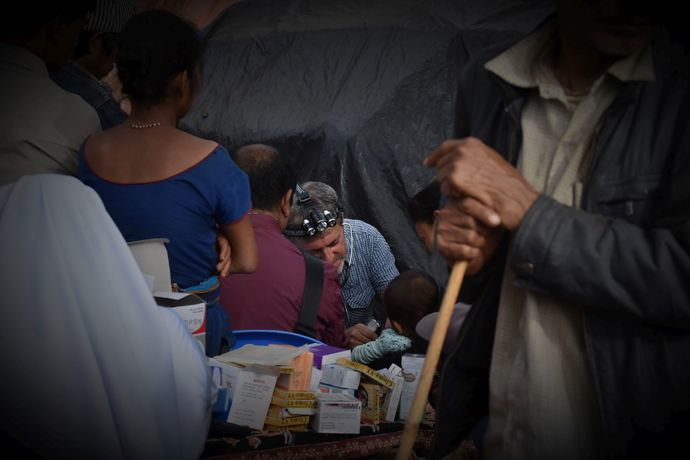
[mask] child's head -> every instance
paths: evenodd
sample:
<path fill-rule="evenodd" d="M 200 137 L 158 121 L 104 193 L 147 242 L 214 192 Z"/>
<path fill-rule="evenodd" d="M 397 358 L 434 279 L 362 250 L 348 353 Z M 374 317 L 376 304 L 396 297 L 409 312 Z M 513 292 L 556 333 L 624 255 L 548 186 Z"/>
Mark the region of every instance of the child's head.
<path fill-rule="evenodd" d="M 415 228 L 418 236 L 421 241 L 425 246 L 428 252 L 433 252 L 433 227 L 437 212 L 440 207 L 441 195 L 440 183 L 435 180 L 411 198 L 408 202 L 408 210 L 415 224 Z"/>
<path fill-rule="evenodd" d="M 438 287 L 433 279 L 425 273 L 409 269 L 390 282 L 384 293 L 383 302 L 388 316 L 394 329 L 399 333 L 411 338 L 416 336 L 415 327 L 421 318 L 430 313 L 437 310 L 439 299 Z"/>

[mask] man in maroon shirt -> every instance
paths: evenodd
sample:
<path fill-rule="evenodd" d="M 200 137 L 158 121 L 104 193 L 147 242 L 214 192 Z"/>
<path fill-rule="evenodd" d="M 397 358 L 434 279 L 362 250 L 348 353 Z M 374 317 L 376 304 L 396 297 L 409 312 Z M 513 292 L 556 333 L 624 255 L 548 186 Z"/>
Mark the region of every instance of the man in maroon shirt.
<path fill-rule="evenodd" d="M 234 154 L 234 161 L 249 175 L 253 206 L 250 216 L 260 257 L 256 270 L 249 274 L 233 274 L 221 279 L 221 303 L 228 311 L 233 329 L 264 329 L 294 331 L 302 304 L 305 281 L 305 260 L 300 250 L 283 235 L 291 208 L 292 193 L 298 178 L 276 149 L 267 145 L 255 144 L 242 147 Z M 344 312 L 337 271 L 331 264 L 322 264 L 324 271 L 323 287 L 315 326 L 316 338 L 331 345 L 346 347 Z"/>

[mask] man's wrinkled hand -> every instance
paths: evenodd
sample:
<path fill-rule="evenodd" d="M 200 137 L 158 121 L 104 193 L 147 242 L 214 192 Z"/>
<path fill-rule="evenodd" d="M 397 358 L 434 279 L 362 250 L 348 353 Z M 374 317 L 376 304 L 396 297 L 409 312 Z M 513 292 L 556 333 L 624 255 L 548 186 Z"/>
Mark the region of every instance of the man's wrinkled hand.
<path fill-rule="evenodd" d="M 494 227 L 500 225 L 510 230 L 516 229 L 520 224 L 524 215 L 537 198 L 538 194 L 513 166 L 495 151 L 476 138 L 469 137 L 462 139 L 445 141 L 424 160 L 426 167 L 437 167 L 437 176 L 445 196 L 461 200 L 468 197 L 473 198 L 490 212 L 485 216 L 473 214 L 473 209 L 468 210 L 473 217 Z"/>
<path fill-rule="evenodd" d="M 443 208 L 437 212 L 437 242 L 440 253 L 446 259 L 452 261 L 468 261 L 467 273 L 471 275 L 475 274 L 483 268 L 493 255 L 505 232 L 503 227 L 492 225 L 490 216 L 493 211 L 472 198 L 450 199 Z M 482 220 L 472 217 L 476 215 L 480 215 Z"/>
<path fill-rule="evenodd" d="M 345 335 L 348 341 L 349 347 L 352 348 L 358 345 L 364 344 L 377 339 L 378 335 L 364 324 L 358 323 L 345 330 Z"/>

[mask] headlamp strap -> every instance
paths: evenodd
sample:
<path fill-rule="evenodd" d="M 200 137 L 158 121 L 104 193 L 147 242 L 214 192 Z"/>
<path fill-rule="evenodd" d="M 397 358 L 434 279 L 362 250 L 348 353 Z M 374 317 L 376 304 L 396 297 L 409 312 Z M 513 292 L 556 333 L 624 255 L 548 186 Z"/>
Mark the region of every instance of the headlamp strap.
<path fill-rule="evenodd" d="M 311 197 L 308 192 L 307 192 L 298 184 L 296 184 L 295 192 L 298 201 L 301 206 L 304 206 L 311 202 Z"/>

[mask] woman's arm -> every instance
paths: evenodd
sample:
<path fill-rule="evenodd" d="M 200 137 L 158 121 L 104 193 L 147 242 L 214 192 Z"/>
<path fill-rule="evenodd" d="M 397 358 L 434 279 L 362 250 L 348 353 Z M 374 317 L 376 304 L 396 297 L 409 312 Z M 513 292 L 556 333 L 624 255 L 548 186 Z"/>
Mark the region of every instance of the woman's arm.
<path fill-rule="evenodd" d="M 258 252 L 255 240 L 254 233 L 248 213 L 239 220 L 230 224 L 226 224 L 222 226 L 222 231 L 230 243 L 230 273 L 250 273 L 255 270 L 258 262 Z"/>

